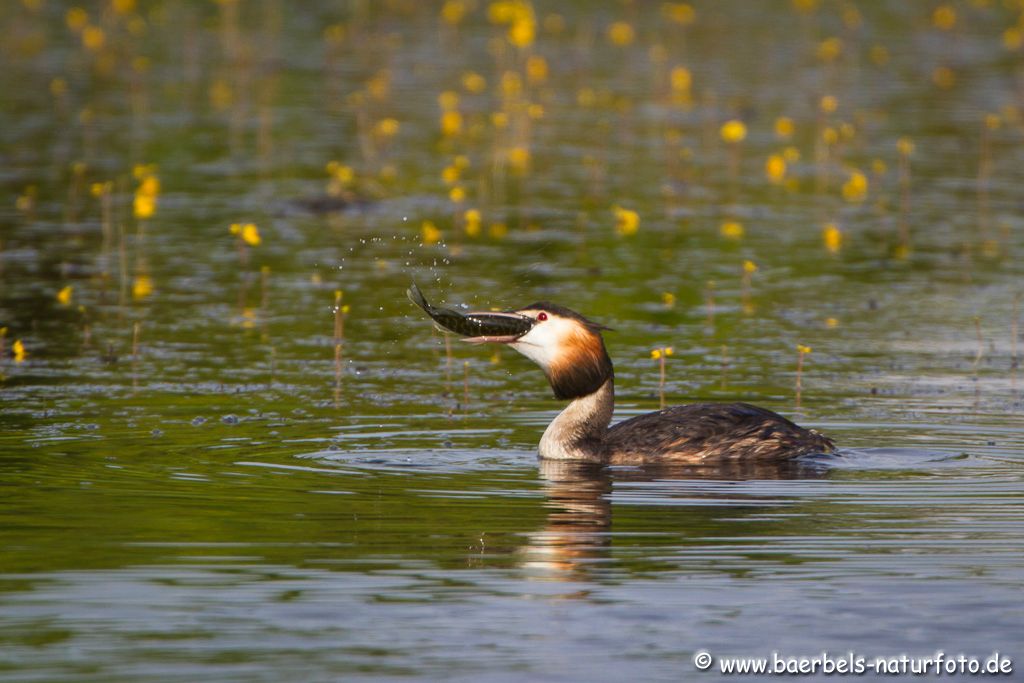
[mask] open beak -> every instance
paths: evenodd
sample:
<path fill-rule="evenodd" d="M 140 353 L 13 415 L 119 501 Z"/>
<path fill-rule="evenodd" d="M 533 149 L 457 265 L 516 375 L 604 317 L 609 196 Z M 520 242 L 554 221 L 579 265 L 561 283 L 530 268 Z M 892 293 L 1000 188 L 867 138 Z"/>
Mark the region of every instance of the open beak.
<path fill-rule="evenodd" d="M 481 336 L 462 338 L 461 341 L 473 344 L 483 344 L 488 343 L 505 344 L 509 344 L 513 343 L 523 335 L 484 335 L 486 336 Z"/>

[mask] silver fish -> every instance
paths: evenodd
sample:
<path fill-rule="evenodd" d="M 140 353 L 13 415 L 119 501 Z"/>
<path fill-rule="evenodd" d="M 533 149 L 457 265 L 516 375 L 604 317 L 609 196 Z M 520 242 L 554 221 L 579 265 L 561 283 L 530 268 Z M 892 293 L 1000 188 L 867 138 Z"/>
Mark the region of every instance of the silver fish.
<path fill-rule="evenodd" d="M 429 303 L 416 285 L 412 284 L 407 291 L 407 295 L 411 301 L 424 310 L 440 328 L 468 338 L 467 341 L 492 341 L 498 338 L 510 340 L 521 336 L 531 329 L 535 322 L 533 318 L 510 312 L 475 312 L 463 313 L 450 308 L 433 306 Z"/>

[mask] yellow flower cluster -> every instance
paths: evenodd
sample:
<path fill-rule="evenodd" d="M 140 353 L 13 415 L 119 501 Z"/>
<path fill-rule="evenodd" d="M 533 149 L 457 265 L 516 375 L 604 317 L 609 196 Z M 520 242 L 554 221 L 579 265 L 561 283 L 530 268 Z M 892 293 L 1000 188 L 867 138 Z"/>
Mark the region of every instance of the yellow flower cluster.
<path fill-rule="evenodd" d="M 161 185 L 154 165 L 137 165 L 133 171 L 134 176 L 138 182 L 133 201 L 133 216 L 139 220 L 146 220 L 152 218 L 156 211 Z"/>
<path fill-rule="evenodd" d="M 232 235 L 238 236 L 241 241 L 250 246 L 259 246 L 262 240 L 257 226 L 252 223 L 235 223 L 230 226 L 229 230 Z"/>
<path fill-rule="evenodd" d="M 532 4 L 525 0 L 496 0 L 489 5 L 488 12 L 488 18 L 493 24 L 508 25 L 507 36 L 509 43 L 520 48 L 529 47 L 534 42 L 537 25 L 536 16 Z"/>

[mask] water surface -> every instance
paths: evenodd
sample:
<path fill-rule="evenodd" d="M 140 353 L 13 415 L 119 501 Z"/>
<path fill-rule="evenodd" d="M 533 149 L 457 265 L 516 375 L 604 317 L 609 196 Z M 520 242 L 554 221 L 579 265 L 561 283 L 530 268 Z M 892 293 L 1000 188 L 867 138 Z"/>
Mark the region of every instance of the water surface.
<path fill-rule="evenodd" d="M 517 47 L 490 3 L 469 3 L 457 26 L 433 3 L 192 3 L 170 1 L 87 9 L 84 26 L 68 4 L 24 2 L 4 8 L 0 110 L 0 326 L 5 326 L 0 397 L 0 676 L 7 680 L 335 680 L 348 678 L 490 680 L 689 680 L 697 650 L 723 655 L 910 654 L 1003 652 L 1021 661 L 1024 456 L 1020 356 L 1022 128 L 1019 110 L 1022 55 L 1011 39 L 1019 14 L 998 3 L 949 2 L 954 20 L 921 3 L 695 3 L 694 15 L 652 4 L 535 3 L 533 38 Z M 412 280 L 438 303 L 507 308 L 549 298 L 615 328 L 606 338 L 616 366 L 619 419 L 659 407 L 659 371 L 650 351 L 668 346 L 666 401 L 745 400 L 769 407 L 834 437 L 842 452 L 778 467 L 584 470 L 538 465 L 535 443 L 558 408 L 538 370 L 519 356 L 447 342 L 403 295 Z M 132 206 L 148 172 L 160 178 L 155 214 L 138 218 Z M 731 146 L 720 138 L 720 125 L 742 119 L 747 138 Z M 248 246 L 230 225 L 256 224 L 261 242 Z M 787 157 L 784 177 L 766 175 L 768 158 Z M 341 340 L 335 327 L 337 290 L 346 309 Z M 808 346 L 796 396 L 798 345 Z M 780 116 L 792 120 L 792 136 L 778 136 Z M 615 207 L 638 213 L 631 231 Z"/>

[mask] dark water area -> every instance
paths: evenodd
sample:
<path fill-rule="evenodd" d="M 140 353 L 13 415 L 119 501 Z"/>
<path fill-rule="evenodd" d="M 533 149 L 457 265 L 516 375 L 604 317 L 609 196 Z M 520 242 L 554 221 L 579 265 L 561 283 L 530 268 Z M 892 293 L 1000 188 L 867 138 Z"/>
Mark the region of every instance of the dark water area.
<path fill-rule="evenodd" d="M 177 1 L 72 3 L 22 0 L 0 8 L 0 15 L 0 366 L 0 680 L 18 681 L 534 680 L 538 681 L 700 679 L 693 656 L 786 656 L 1006 655 L 1024 669 L 1024 397 L 1020 370 L 1024 232 L 1024 8 L 1018 2 L 748 2 L 642 3 Z M 413 281 L 436 303 L 487 310 L 552 299 L 615 329 L 605 337 L 615 365 L 618 420 L 675 403 L 740 400 L 762 405 L 834 438 L 840 453 L 775 465 L 594 469 L 537 462 L 538 438 L 560 408 L 536 366 L 514 353 L 447 340 L 404 295 Z"/>

